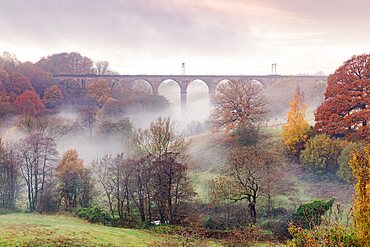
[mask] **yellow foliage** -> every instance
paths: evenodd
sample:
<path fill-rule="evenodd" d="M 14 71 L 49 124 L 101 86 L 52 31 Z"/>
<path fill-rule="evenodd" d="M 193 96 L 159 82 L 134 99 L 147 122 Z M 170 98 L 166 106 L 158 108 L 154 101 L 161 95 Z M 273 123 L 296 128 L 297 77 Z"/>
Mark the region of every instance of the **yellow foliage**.
<path fill-rule="evenodd" d="M 83 160 L 78 157 L 78 154 L 76 150 L 72 149 L 66 151 L 64 155 L 57 168 L 57 177 L 64 182 L 66 182 L 62 180 L 65 180 L 67 176 L 74 173 L 78 174 L 82 174 L 85 169 L 84 163 Z"/>
<path fill-rule="evenodd" d="M 288 123 L 282 127 L 282 137 L 285 144 L 289 150 L 293 155 L 299 156 L 300 151 L 304 148 L 304 145 L 308 138 L 310 127 L 308 123 L 305 118 L 306 106 L 304 102 L 304 97 L 298 86 L 294 98 L 290 104 L 290 110 L 288 113 Z"/>
<path fill-rule="evenodd" d="M 355 152 L 352 158 L 349 163 L 353 171 L 354 176 L 357 180 L 355 197 L 353 205 L 354 209 L 354 214 L 357 233 L 364 246 L 370 246 L 370 144 L 364 148 L 364 152 Z"/>
<path fill-rule="evenodd" d="M 69 149 L 71 150 L 66 151 L 62 159 L 56 169 L 56 175 L 60 182 L 61 196 L 65 205 L 65 209 L 71 209 L 77 207 L 78 202 L 80 197 L 82 197 L 85 192 L 86 183 L 88 178 L 87 173 L 83 160 L 79 158 L 77 151 L 73 149 Z"/>

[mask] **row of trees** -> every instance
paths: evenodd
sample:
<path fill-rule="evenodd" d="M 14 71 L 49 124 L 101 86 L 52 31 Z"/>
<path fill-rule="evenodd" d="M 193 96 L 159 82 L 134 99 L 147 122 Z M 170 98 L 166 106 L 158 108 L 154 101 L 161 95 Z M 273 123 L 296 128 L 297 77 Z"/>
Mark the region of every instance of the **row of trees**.
<path fill-rule="evenodd" d="M 128 158 L 120 154 L 115 157 L 108 155 L 93 162 L 93 166 L 98 172 L 98 181 L 104 189 L 110 211 L 113 216 L 117 214 L 121 220 L 127 220 L 131 218 L 133 205 L 138 210 L 141 222 L 151 221 L 159 216 L 160 222 L 182 223 L 187 217 L 190 212 L 190 203 L 195 194 L 188 175 L 188 167 L 186 163 L 189 143 L 180 135 L 175 132 L 174 127 L 169 118 L 160 118 L 145 130 L 137 130 L 134 134 L 132 141 L 132 153 Z"/>
<path fill-rule="evenodd" d="M 84 91 L 79 83 L 73 80 L 66 80 L 57 84 L 53 79 L 52 74 L 89 74 L 93 73 L 104 74 L 112 74 L 113 72 L 109 70 L 109 63 L 105 61 L 100 61 L 95 63 L 89 58 L 85 57 L 78 53 L 73 52 L 71 53 L 62 53 L 56 54 L 43 58 L 38 62 L 34 64 L 30 62 L 20 63 L 14 55 L 5 52 L 0 58 L 0 116 L 3 117 L 10 114 L 19 114 L 36 115 L 42 113 L 54 113 L 59 106 L 71 104 L 77 104 L 80 106 L 102 108 L 105 106 L 102 110 L 109 115 L 127 113 L 129 108 L 138 107 L 149 107 L 149 110 L 158 110 L 169 105 L 164 97 L 151 95 L 149 90 L 143 90 L 143 82 L 138 86 L 131 88 L 122 87 L 117 81 L 113 80 L 104 81 L 99 80 L 89 83 L 87 92 Z"/>
<path fill-rule="evenodd" d="M 178 223 L 184 223 L 185 219 L 191 214 L 191 203 L 195 195 L 193 188 L 188 175 L 188 151 L 189 143 L 179 134 L 175 130 L 169 118 L 160 118 L 147 129 L 143 130 L 139 129 L 133 135 L 131 141 L 131 153 L 113 155 L 109 154 L 95 160 L 92 164 L 92 170 L 86 167 L 76 150 L 67 150 L 61 159 L 59 159 L 54 139 L 45 135 L 46 133 L 35 132 L 12 144 L 0 144 L 0 208 L 15 209 L 17 196 L 24 192 L 27 198 L 28 211 L 34 212 L 55 211 L 61 209 L 69 211 L 77 207 L 88 207 L 94 202 L 99 204 L 100 199 L 104 197 L 113 218 L 119 217 L 121 225 L 139 218 L 143 222 L 151 221 L 158 218 L 163 222 Z M 99 186 L 94 183 L 98 182 Z"/>
<path fill-rule="evenodd" d="M 91 191 L 91 176 L 78 156 L 75 150 L 70 150 L 65 153 L 62 160 L 59 161 L 54 139 L 40 133 L 30 135 L 16 143 L 1 144 L 0 149 L 1 162 L 0 183 L 0 190 L 1 202 L 0 207 L 10 209 L 15 209 L 16 205 L 16 200 L 21 193 L 25 192 L 27 199 L 27 207 L 29 211 L 52 211 L 56 210 L 62 205 L 69 209 L 71 205 L 77 206 L 77 199 L 80 206 L 87 206 L 91 201 L 90 193 Z M 82 176 L 75 177 L 77 174 Z"/>

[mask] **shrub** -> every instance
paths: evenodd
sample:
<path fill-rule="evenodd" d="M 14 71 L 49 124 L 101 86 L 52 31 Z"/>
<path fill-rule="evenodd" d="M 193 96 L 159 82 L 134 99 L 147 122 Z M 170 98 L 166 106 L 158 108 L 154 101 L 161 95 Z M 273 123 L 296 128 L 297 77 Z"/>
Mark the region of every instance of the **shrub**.
<path fill-rule="evenodd" d="M 269 213 L 269 217 L 264 219 L 261 221 L 261 225 L 264 229 L 269 230 L 273 233 L 275 239 L 281 240 L 285 240 L 289 238 L 290 238 L 290 234 L 288 231 L 289 223 L 293 221 L 293 215 L 284 208 L 273 208 L 271 212 Z"/>
<path fill-rule="evenodd" d="M 83 208 L 78 208 L 74 209 L 74 214 L 81 218 L 85 219 L 90 222 L 93 223 L 100 223 L 109 226 L 116 226 L 118 225 L 118 221 L 111 216 L 108 212 L 96 206 L 91 206 L 93 207 Z"/>
<path fill-rule="evenodd" d="M 349 165 L 349 162 L 352 157 L 353 152 L 357 150 L 360 150 L 364 148 L 364 144 L 363 143 L 355 142 L 351 142 L 345 146 L 340 155 L 338 158 L 338 162 L 339 168 L 336 174 L 340 179 L 349 183 L 353 183 L 355 180 L 352 173 L 352 169 Z"/>
<path fill-rule="evenodd" d="M 274 237 L 279 240 L 285 240 L 289 238 L 290 237 L 290 233 L 288 231 L 289 223 L 289 219 L 285 219 L 280 218 L 276 219 L 268 219 L 262 222 L 261 223 L 262 227 L 267 230 L 270 230 L 273 234 Z"/>
<path fill-rule="evenodd" d="M 288 242 L 286 246 L 291 247 L 312 247 L 316 246 L 325 247 L 357 247 L 364 246 L 360 242 L 355 233 L 354 228 L 349 225 L 351 218 L 351 211 L 344 215 L 343 215 L 343 211 L 338 204 L 337 207 L 330 209 L 330 213 L 326 216 L 322 218 L 322 223 L 319 225 L 315 225 L 310 229 L 305 229 L 292 223 L 290 225 L 288 230 L 292 237 L 292 240 Z M 332 203 L 333 199 L 332 199 L 323 204 L 327 207 Z M 346 215 L 346 219 L 342 217 Z"/>
<path fill-rule="evenodd" d="M 18 209 L 14 209 L 0 208 L 0 215 L 9 214 L 15 213 L 19 213 L 22 212 L 22 211 Z"/>
<path fill-rule="evenodd" d="M 345 143 L 345 142 L 338 140 L 332 139 L 323 133 L 322 135 L 318 135 L 308 140 L 305 146 L 305 149 L 301 152 L 300 159 L 303 164 L 307 167 L 311 168 L 315 170 L 321 170 L 334 171 L 338 168 L 337 159 L 341 152 Z"/>
<path fill-rule="evenodd" d="M 332 206 L 334 202 L 335 198 L 331 198 L 331 199 L 327 201 L 323 200 L 317 200 L 307 203 L 300 205 L 296 212 L 294 214 L 295 222 L 302 226 L 304 229 L 308 228 L 312 229 L 315 226 L 319 226 L 321 223 L 321 218 Z"/>
<path fill-rule="evenodd" d="M 346 228 L 337 223 L 336 224 L 321 226 L 316 226 L 311 230 L 290 224 L 289 231 L 293 238 L 291 241 L 288 241 L 287 246 L 290 247 L 311 247 L 315 246 L 328 247 L 336 246 L 345 247 L 358 247 L 362 246 L 358 241 L 355 234 L 353 230 L 349 228 Z"/>

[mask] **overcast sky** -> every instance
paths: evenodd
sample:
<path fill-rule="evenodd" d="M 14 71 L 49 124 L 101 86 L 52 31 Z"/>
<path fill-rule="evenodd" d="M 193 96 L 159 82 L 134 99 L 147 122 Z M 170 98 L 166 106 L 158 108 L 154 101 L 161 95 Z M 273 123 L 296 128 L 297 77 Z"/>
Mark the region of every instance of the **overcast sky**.
<path fill-rule="evenodd" d="M 38 61 L 40 57 L 55 53 L 76 51 L 95 60 L 109 60 L 111 68 L 123 74 L 149 73 L 164 74 L 181 74 L 181 62 L 186 62 L 186 74 L 271 74 L 271 64 L 276 62 L 278 74 L 316 73 L 321 70 L 329 74 L 354 54 L 370 53 L 370 0 L 365 0 L 0 0 L 0 51 L 15 53 L 21 61 Z"/>

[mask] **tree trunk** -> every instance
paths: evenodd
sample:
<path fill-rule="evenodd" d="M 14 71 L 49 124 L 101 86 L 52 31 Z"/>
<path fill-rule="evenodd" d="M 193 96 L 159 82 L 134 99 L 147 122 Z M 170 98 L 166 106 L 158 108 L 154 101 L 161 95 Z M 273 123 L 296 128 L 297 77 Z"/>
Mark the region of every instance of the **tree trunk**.
<path fill-rule="evenodd" d="M 251 200 L 249 202 L 248 209 L 249 207 L 249 212 L 253 226 L 254 225 L 256 224 L 256 199 L 254 196 L 252 200 L 252 197 Z"/>

